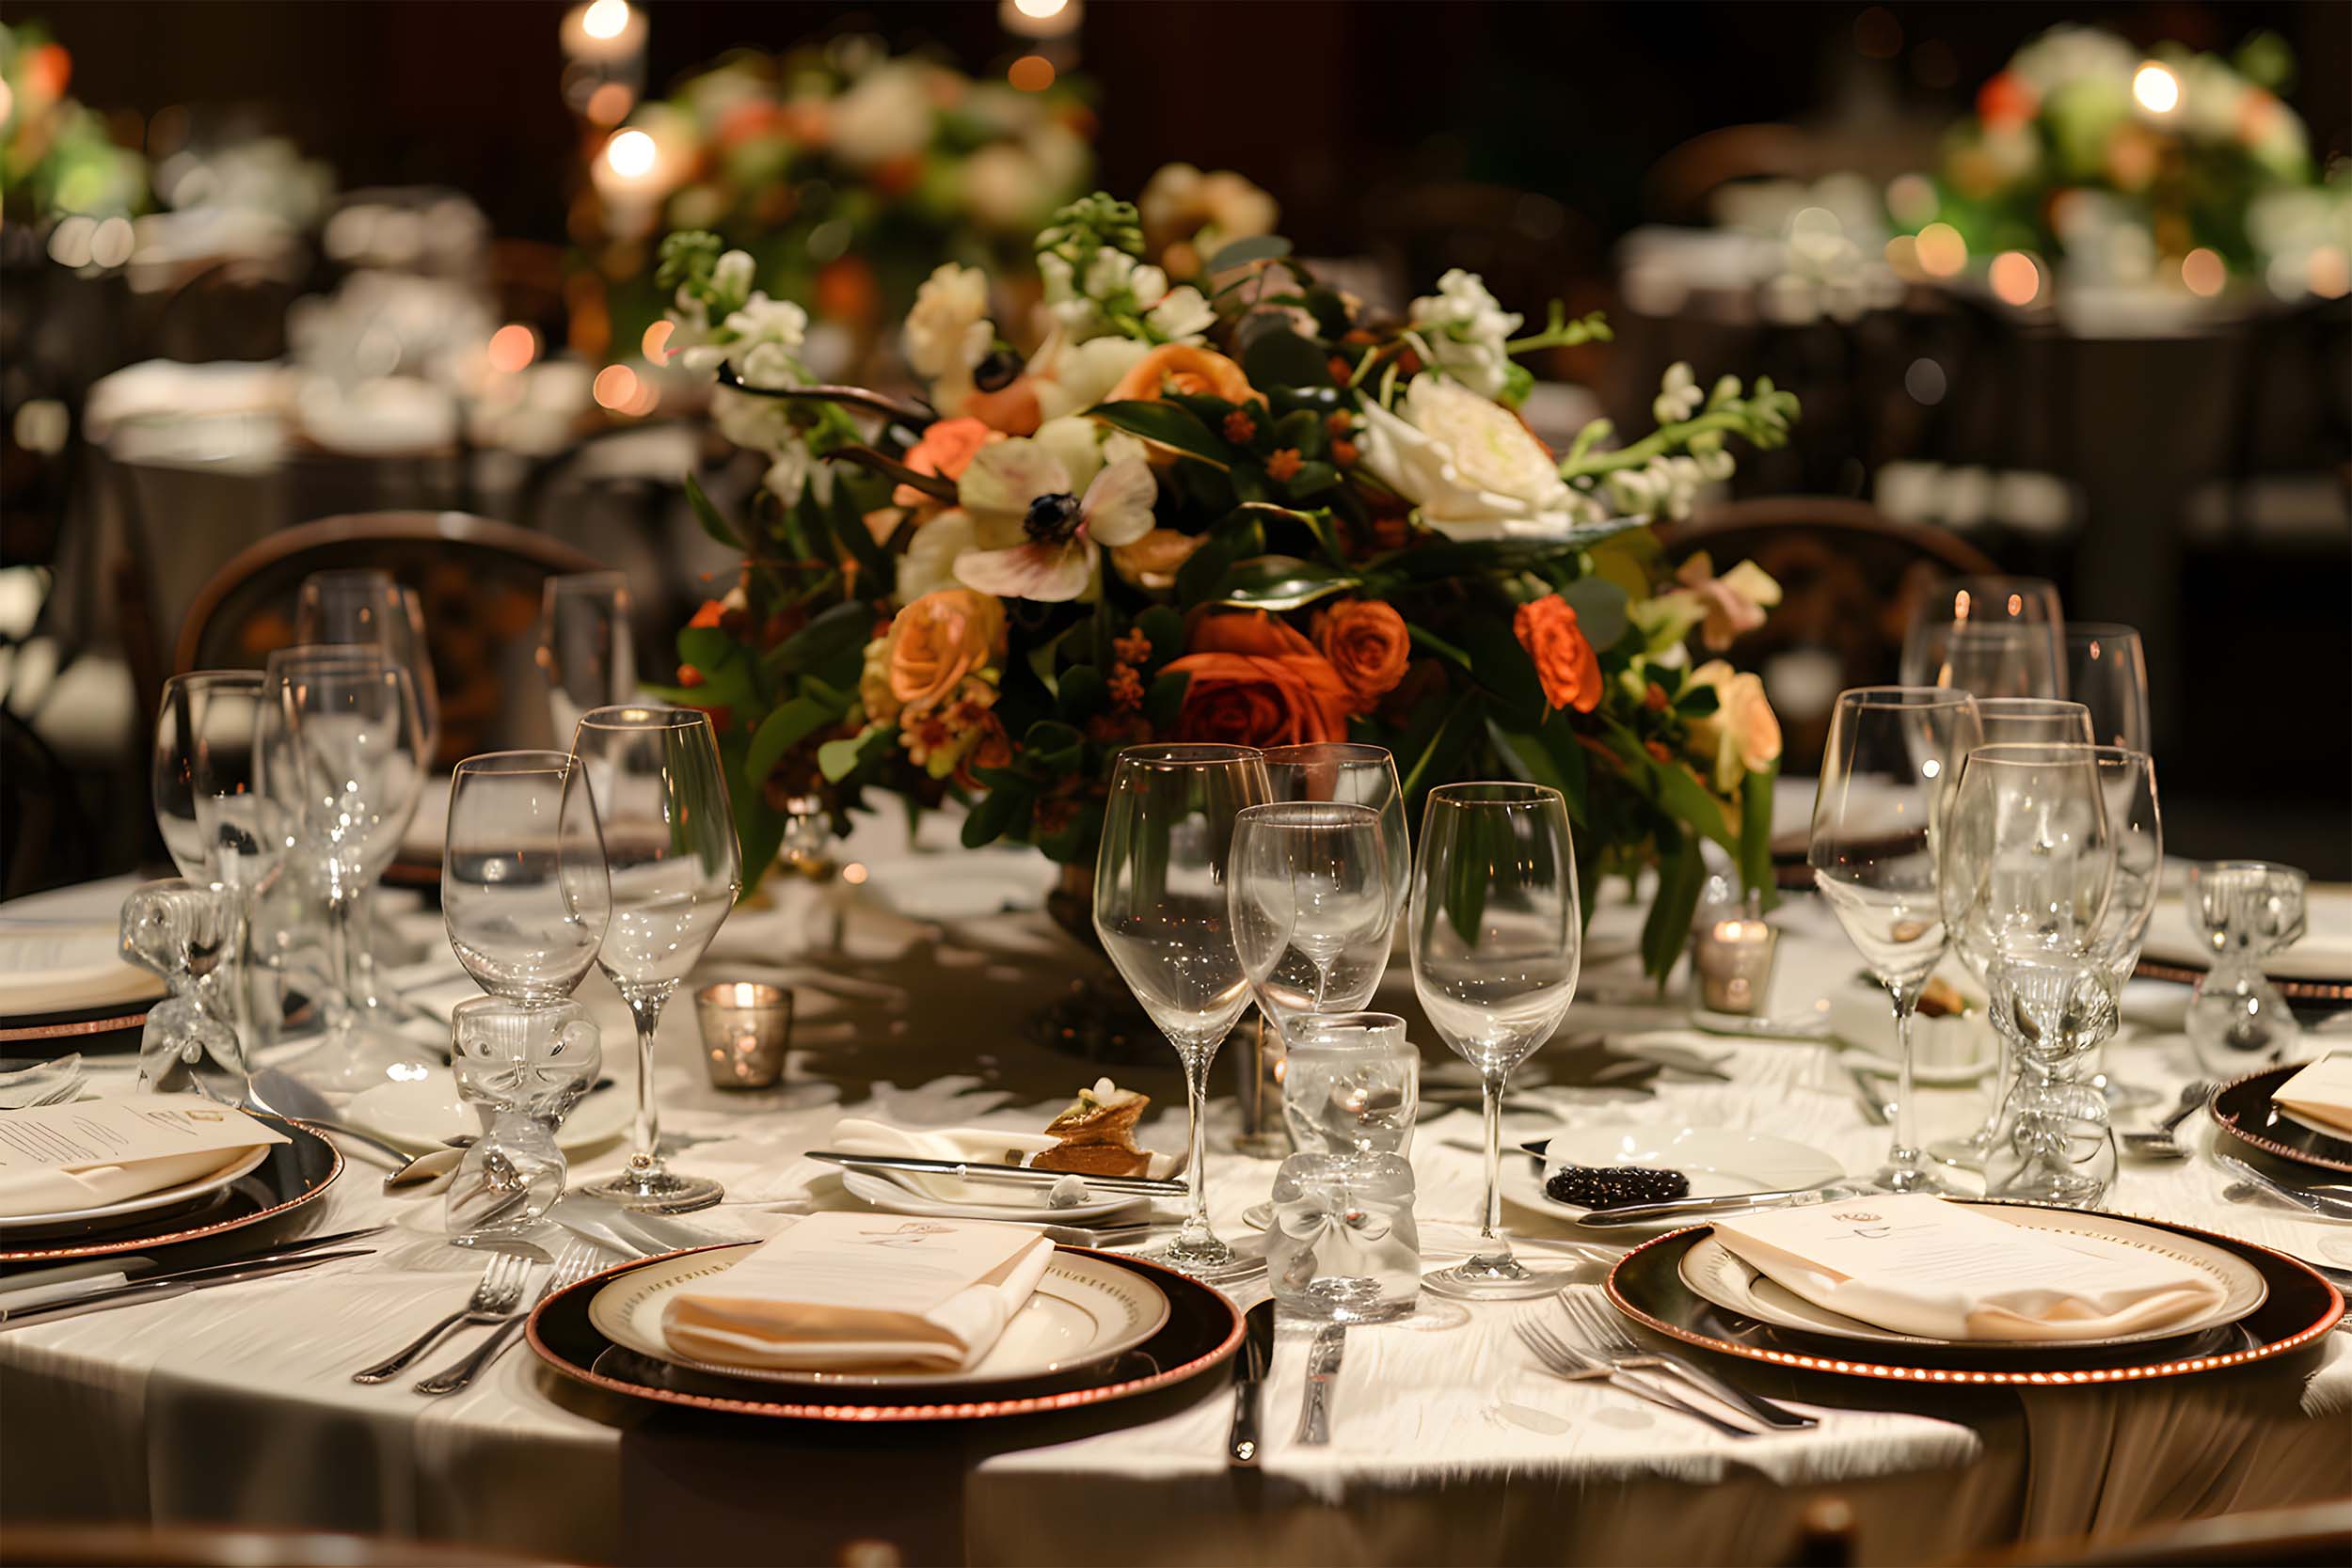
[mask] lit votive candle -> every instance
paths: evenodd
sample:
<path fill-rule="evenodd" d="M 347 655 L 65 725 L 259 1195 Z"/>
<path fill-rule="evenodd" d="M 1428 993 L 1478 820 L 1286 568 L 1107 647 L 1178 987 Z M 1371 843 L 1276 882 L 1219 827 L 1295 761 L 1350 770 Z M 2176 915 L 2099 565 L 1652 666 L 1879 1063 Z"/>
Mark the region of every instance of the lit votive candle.
<path fill-rule="evenodd" d="M 702 988 L 696 994 L 696 1010 L 712 1084 L 722 1089 L 763 1089 L 775 1086 L 783 1078 L 791 1030 L 792 994 L 781 987 L 762 982 L 721 982 Z"/>
<path fill-rule="evenodd" d="M 1713 1011 L 1746 1016 L 1760 1012 L 1768 990 L 1776 949 L 1777 931 L 1757 914 L 1745 913 L 1703 924 L 1694 934 L 1692 958 L 1704 1007 Z"/>

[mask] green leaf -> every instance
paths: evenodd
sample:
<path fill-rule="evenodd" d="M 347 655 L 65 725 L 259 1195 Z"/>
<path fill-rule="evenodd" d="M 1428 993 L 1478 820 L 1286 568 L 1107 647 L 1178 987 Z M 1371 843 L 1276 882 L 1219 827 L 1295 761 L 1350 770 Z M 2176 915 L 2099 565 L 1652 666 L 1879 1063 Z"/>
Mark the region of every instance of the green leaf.
<path fill-rule="evenodd" d="M 1108 703 L 1106 680 L 1099 667 L 1089 664 L 1072 665 L 1062 675 L 1057 693 L 1060 711 L 1067 718 L 1074 720 L 1085 719 L 1103 709 Z"/>
<path fill-rule="evenodd" d="M 1582 578 L 1559 590 L 1560 596 L 1577 612 L 1579 628 L 1597 652 L 1613 648 L 1629 627 L 1628 596 L 1624 589 L 1609 579 L 1595 576 Z"/>
<path fill-rule="evenodd" d="M 1073 726 L 1058 721 L 1045 720 L 1032 724 L 1023 738 L 1025 761 L 1057 774 L 1066 774 L 1075 770 L 1083 759 L 1085 742 L 1083 734 Z"/>
<path fill-rule="evenodd" d="M 1273 448 L 1292 448 L 1310 457 L 1321 456 L 1326 449 L 1324 440 L 1325 427 L 1323 415 L 1314 409 L 1301 408 L 1283 415 L 1276 423 L 1271 439 Z"/>
<path fill-rule="evenodd" d="M 1429 777 L 1433 768 L 1443 769 L 1439 759 L 1452 757 L 1484 721 L 1483 707 L 1475 690 L 1462 693 L 1404 777 L 1401 789 L 1408 798 L 1418 795 L 1427 784 L 1437 782 Z"/>
<path fill-rule="evenodd" d="M 1738 859 L 1743 889 L 1760 890 L 1768 906 L 1777 900 L 1771 843 L 1773 801 L 1777 765 L 1747 772 L 1742 783 Z"/>
<path fill-rule="evenodd" d="M 871 607 L 863 601 L 854 600 L 832 606 L 818 614 L 767 657 L 771 669 L 779 672 L 810 670 L 850 650 L 861 651 L 871 639 L 875 614 Z"/>
<path fill-rule="evenodd" d="M 1269 234 L 1240 238 L 1223 246 L 1209 259 L 1203 269 L 1204 275 L 1213 275 L 1257 261 L 1275 260 L 1290 255 L 1292 243 L 1281 236 Z"/>
<path fill-rule="evenodd" d="M 1662 993 L 1669 974 L 1688 943 L 1689 929 L 1704 882 L 1704 862 L 1696 834 L 1677 832 L 1673 847 L 1661 853 L 1658 889 L 1643 928 L 1641 945 L 1645 973 L 1657 981 Z"/>
<path fill-rule="evenodd" d="M 722 628 L 711 626 L 690 626 L 681 628 L 677 637 L 677 646 L 680 661 L 709 675 L 740 655 L 741 645 Z"/>
<path fill-rule="evenodd" d="M 866 525 L 860 504 L 850 484 L 836 482 L 833 491 L 832 532 L 866 575 L 860 591 L 876 595 L 887 595 L 895 580 L 894 562 Z"/>
<path fill-rule="evenodd" d="M 1192 414 L 1167 403 L 1131 401 L 1104 404 L 1091 410 L 1092 416 L 1144 440 L 1223 468 L 1231 467 L 1232 450 Z"/>
<path fill-rule="evenodd" d="M 1241 362 L 1244 372 L 1253 386 L 1261 388 L 1307 387 L 1330 384 L 1327 351 L 1295 332 L 1278 329 L 1259 332 L 1244 349 Z"/>
<path fill-rule="evenodd" d="M 1184 671 L 1163 671 L 1154 680 L 1145 695 L 1144 713 L 1155 732 L 1165 733 L 1174 728 L 1180 717 L 1190 673 Z"/>
<path fill-rule="evenodd" d="M 806 697 L 798 697 L 780 705 L 761 721 L 750 743 L 744 765 L 744 783 L 756 789 L 786 753 L 810 735 L 839 718 L 839 714 Z"/>
<path fill-rule="evenodd" d="M 1287 556 L 1266 555 L 1235 563 L 1224 573 L 1218 585 L 1216 603 L 1282 612 L 1292 611 L 1326 597 L 1356 588 L 1360 580 L 1355 573 Z"/>
<path fill-rule="evenodd" d="M 961 832 L 961 843 L 968 848 L 981 847 L 1002 836 L 1019 808 L 1026 802 L 1027 797 L 1022 790 L 1009 788 L 993 788 L 981 797 L 965 819 Z"/>
<path fill-rule="evenodd" d="M 896 745 L 898 731 L 895 725 L 872 726 L 857 736 L 833 740 L 819 747 L 818 756 L 819 769 L 828 782 L 838 783 L 857 770 L 875 752 Z"/>
<path fill-rule="evenodd" d="M 704 531 L 717 542 L 739 553 L 744 552 L 745 546 L 733 529 L 709 499 L 696 477 L 690 471 L 683 478 L 684 490 L 696 517 Z"/>
<path fill-rule="evenodd" d="M 1540 722 L 1547 709 L 1546 701 L 1534 661 L 1516 638 L 1509 617 L 1501 613 L 1482 613 L 1474 610 L 1460 626 L 1461 643 L 1470 657 L 1472 677 L 1502 704 L 1508 716 L 1531 726 Z"/>
<path fill-rule="evenodd" d="M 1327 491 L 1338 484 L 1340 477 L 1338 469 L 1332 464 L 1310 460 L 1302 463 L 1290 478 L 1281 482 L 1285 492 L 1295 499 L 1305 499 Z"/>
<path fill-rule="evenodd" d="M 1418 626 L 1408 626 L 1408 632 L 1412 644 L 1422 651 L 1433 655 L 1453 664 L 1465 673 L 1475 676 L 1475 671 L 1468 653 L 1462 649 Z"/>
<path fill-rule="evenodd" d="M 736 827 L 743 878 L 742 897 L 748 897 L 774 863 L 787 822 L 785 816 L 767 806 L 763 793 L 752 786 L 737 798 Z"/>
<path fill-rule="evenodd" d="M 1134 626 L 1152 642 L 1152 660 L 1161 664 L 1179 656 L 1184 652 L 1185 630 L 1184 618 L 1180 612 L 1166 605 L 1153 605 L 1137 616 Z"/>

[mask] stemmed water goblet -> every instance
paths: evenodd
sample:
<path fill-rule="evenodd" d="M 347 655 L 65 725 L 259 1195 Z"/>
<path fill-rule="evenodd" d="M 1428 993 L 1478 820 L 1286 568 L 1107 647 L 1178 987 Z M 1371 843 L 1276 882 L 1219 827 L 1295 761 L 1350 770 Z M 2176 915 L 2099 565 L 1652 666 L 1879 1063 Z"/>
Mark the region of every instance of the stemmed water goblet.
<path fill-rule="evenodd" d="M 637 1033 L 639 1082 L 631 1157 L 625 1171 L 586 1190 L 633 1210 L 677 1214 L 717 1203 L 724 1191 L 715 1180 L 670 1172 L 662 1162 L 653 1065 L 654 1036 L 663 1006 L 715 938 L 741 888 L 741 863 L 723 766 L 708 716 L 695 709 L 624 705 L 596 708 L 581 717 L 572 749 L 586 775 L 610 874 L 612 914 L 596 959 L 628 1006 Z"/>
<path fill-rule="evenodd" d="M 1965 690 L 1981 699 L 1999 697 L 2063 698 L 2068 695 L 2063 618 L 2057 588 L 2042 578 L 1963 577 L 1939 585 L 1937 592 L 1915 607 L 1907 628 L 1899 665 L 1903 684 Z"/>
<path fill-rule="evenodd" d="M 548 684 L 549 714 L 554 736 L 569 737 L 585 711 L 628 702 L 636 693 L 630 594 L 626 576 L 615 571 L 553 576 L 545 584 L 540 644 L 535 658 Z"/>
<path fill-rule="evenodd" d="M 1984 745 L 2051 743 L 2058 744 L 2090 743 L 2094 738 L 2090 711 L 2084 704 L 2067 699 L 2030 697 L 1987 697 L 1976 694 L 1979 721 Z"/>
<path fill-rule="evenodd" d="M 2144 752 L 2150 750 L 2150 707 L 2146 659 L 2142 641 L 2137 629 L 2120 624 L 2069 621 L 2066 627 L 2069 695 L 2085 705 L 2091 714 L 2094 741 Z"/>
<path fill-rule="evenodd" d="M 1502 783 L 1474 783 L 1438 786 L 1428 798 L 1410 889 L 1409 939 L 1416 992 L 1437 1033 L 1481 1074 L 1485 1116 L 1486 1198 L 1477 1250 L 1467 1261 L 1424 1276 L 1424 1286 L 1438 1294 L 1469 1299 L 1518 1299 L 1554 1292 L 1571 1277 L 1562 1271 L 1532 1271 L 1515 1258 L 1501 1229 L 1500 1174 L 1502 1098 L 1507 1075 L 1557 1032 L 1573 1000 L 1580 972 L 1582 927 L 1571 830 L 1563 796 L 1545 786 Z"/>
<path fill-rule="evenodd" d="M 1267 798 L 1263 763 L 1255 749 L 1216 744 L 1160 744 L 1127 748 L 1115 759 L 1096 868 L 1093 920 L 1105 950 L 1140 1004 L 1176 1050 L 1184 1066 L 1189 1116 L 1189 1212 L 1176 1238 L 1147 1257 L 1200 1278 L 1236 1279 L 1260 1266 L 1216 1237 L 1209 1222 L 1205 1194 L 1207 1076 L 1216 1051 L 1250 1000 L 1249 981 L 1232 928 L 1230 887 L 1237 817 Z"/>
<path fill-rule="evenodd" d="M 1899 1076 L 1892 1141 L 1887 1162 L 1873 1180 L 1893 1192 L 1946 1192 L 1947 1185 L 1919 1164 L 1913 1052 L 1914 1021 L 1920 995 L 1950 942 L 1940 896 L 1938 853 L 1945 812 L 1962 762 L 1981 739 L 1975 701 L 1966 691 L 1926 687 L 1877 687 L 1842 691 L 1834 709 L 1812 819 L 1808 857 L 1820 891 L 1872 974 L 1888 991 L 1897 1025 Z"/>

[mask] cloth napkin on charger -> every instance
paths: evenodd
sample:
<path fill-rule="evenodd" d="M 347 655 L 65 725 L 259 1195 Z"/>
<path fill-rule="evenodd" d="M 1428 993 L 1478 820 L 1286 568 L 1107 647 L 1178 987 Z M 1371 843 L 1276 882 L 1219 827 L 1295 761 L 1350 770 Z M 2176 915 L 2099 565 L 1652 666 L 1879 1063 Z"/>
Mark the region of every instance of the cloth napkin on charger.
<path fill-rule="evenodd" d="M 714 1364 L 772 1370 L 840 1370 L 852 1369 L 962 1370 L 983 1357 L 1033 1292 L 1055 1251 L 1054 1243 L 1022 1227 L 867 1213 L 826 1212 L 804 1217 L 723 1273 L 675 1294 L 663 1309 L 662 1329 L 667 1343 L 680 1354 Z"/>
<path fill-rule="evenodd" d="M 83 1101 L 0 1112 L 0 1216 L 73 1213 L 146 1196 L 224 1170 L 259 1146 L 288 1142 L 284 1135 L 236 1110 L 197 1096 L 146 1096 L 119 1101 Z"/>
<path fill-rule="evenodd" d="M 992 1164 L 1022 1164 L 1025 1157 L 1052 1148 L 1060 1141 L 1052 1135 L 977 1128 L 904 1129 L 860 1117 L 845 1117 L 834 1125 L 828 1147 L 834 1151 L 856 1154 L 902 1156 Z M 908 1172 L 888 1172 L 889 1179 L 911 1191 L 943 1202 L 1003 1203 L 1019 1200 L 1017 1189 L 939 1175 Z"/>
<path fill-rule="evenodd" d="M 2273 1091 L 2273 1101 L 2305 1121 L 2352 1140 L 2352 1052 L 2327 1054 L 2302 1068 Z"/>
<path fill-rule="evenodd" d="M 2224 1288 L 2203 1270 L 2128 1244 L 2011 1225 L 1993 1213 L 1924 1195 L 1885 1195 L 1714 1222 L 1715 1234 L 1724 1246 L 1785 1289 L 1833 1311 L 1895 1332 L 1955 1340 L 2077 1340 L 2156 1329 L 2187 1320 L 2220 1304 Z"/>

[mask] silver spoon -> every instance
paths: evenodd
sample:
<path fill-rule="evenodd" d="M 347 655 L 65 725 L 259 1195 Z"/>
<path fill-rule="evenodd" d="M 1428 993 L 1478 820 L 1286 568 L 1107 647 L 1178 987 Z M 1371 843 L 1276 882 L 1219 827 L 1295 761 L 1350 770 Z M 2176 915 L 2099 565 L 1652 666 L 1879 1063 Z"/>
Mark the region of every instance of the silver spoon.
<path fill-rule="evenodd" d="M 2187 1152 L 2176 1140 L 2175 1130 L 2209 1099 L 2213 1085 L 2201 1081 L 2194 1081 L 2184 1086 L 2175 1108 L 2152 1131 L 2125 1132 L 2122 1136 L 2122 1146 L 2127 1152 L 2145 1158 L 2169 1159 L 2185 1158 Z"/>

